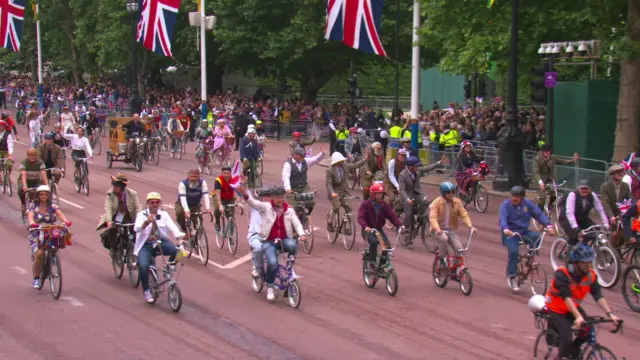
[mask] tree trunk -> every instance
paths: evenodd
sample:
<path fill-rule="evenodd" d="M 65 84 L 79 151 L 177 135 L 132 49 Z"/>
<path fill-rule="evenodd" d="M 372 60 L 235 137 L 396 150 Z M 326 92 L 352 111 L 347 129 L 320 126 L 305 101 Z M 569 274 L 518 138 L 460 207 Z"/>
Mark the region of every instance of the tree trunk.
<path fill-rule="evenodd" d="M 138 74 L 138 96 L 146 103 L 146 82 L 148 69 L 149 57 L 149 50 L 145 48 L 142 49 L 143 54 L 143 58 L 141 68 Z"/>
<path fill-rule="evenodd" d="M 618 161 L 624 158 L 630 153 L 638 150 L 638 137 L 640 133 L 639 120 L 640 122 L 640 88 L 637 87 L 640 82 L 640 59 L 630 58 L 624 58 L 621 63 L 620 88 L 614 148 L 612 161 Z M 640 4 L 635 0 L 628 0 L 628 17 L 626 27 L 626 40 L 637 44 L 640 43 Z"/>

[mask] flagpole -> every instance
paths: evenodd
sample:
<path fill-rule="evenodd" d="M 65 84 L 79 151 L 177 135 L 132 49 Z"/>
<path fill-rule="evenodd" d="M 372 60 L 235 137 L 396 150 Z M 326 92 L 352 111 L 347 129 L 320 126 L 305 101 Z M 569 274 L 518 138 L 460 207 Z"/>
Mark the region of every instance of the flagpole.
<path fill-rule="evenodd" d="M 42 111 L 44 109 L 43 92 L 43 86 L 42 63 L 42 56 L 41 43 L 40 26 L 39 15 L 38 17 L 39 11 L 39 4 L 40 3 L 36 2 L 35 7 L 36 22 L 37 44 L 37 52 L 38 74 L 38 82 L 39 84 L 38 89 L 39 103 L 39 107 Z"/>
<path fill-rule="evenodd" d="M 206 67 L 206 46 L 205 42 L 206 38 L 206 25 L 205 4 L 205 0 L 200 0 L 199 4 L 200 18 L 201 16 L 200 27 L 200 50 L 201 72 L 201 96 L 202 102 L 201 107 L 202 115 L 201 119 L 206 121 L 207 113 L 207 95 L 206 80 L 207 76 Z"/>
<path fill-rule="evenodd" d="M 420 57 L 419 36 L 418 31 L 420 27 L 420 8 L 419 1 L 415 0 L 413 7 L 413 33 L 412 64 L 411 99 L 411 116 L 412 122 L 411 129 L 412 147 L 416 149 L 418 148 L 419 127 L 418 122 L 418 115 L 420 108 Z"/>

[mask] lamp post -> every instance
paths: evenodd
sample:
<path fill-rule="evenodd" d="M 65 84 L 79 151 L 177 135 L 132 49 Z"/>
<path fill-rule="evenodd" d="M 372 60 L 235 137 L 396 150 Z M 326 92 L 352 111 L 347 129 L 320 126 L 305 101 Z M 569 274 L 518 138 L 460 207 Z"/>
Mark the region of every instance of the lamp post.
<path fill-rule="evenodd" d="M 137 56 L 137 51 L 136 47 L 137 39 L 137 19 L 139 16 L 139 12 L 140 8 L 138 0 L 128 0 L 126 4 L 127 11 L 132 15 L 132 35 L 131 58 L 130 66 L 131 74 L 131 81 L 129 105 L 130 115 L 140 112 L 141 104 L 138 93 Z"/>
<path fill-rule="evenodd" d="M 510 54 L 510 64 L 508 72 L 508 92 L 507 115 L 507 126 L 501 129 L 499 135 L 500 153 L 498 174 L 493 183 L 493 189 L 496 191 L 507 191 L 512 187 L 516 185 L 524 185 L 524 172 L 523 153 L 524 135 L 518 124 L 517 91 L 518 43 L 518 28 L 519 0 L 512 0 L 512 12 Z"/>

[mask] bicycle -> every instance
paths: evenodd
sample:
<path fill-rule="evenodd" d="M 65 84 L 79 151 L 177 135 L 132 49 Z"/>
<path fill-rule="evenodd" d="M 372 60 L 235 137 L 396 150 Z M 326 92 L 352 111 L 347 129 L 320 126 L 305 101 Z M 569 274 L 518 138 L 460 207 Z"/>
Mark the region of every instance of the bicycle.
<path fill-rule="evenodd" d="M 264 139 L 260 140 L 259 138 L 258 142 L 259 152 L 259 156 L 257 161 L 256 164 L 257 173 L 261 176 L 263 175 L 263 169 L 264 171 L 263 164 L 263 160 L 265 147 L 265 143 Z"/>
<path fill-rule="evenodd" d="M 585 317 L 585 323 L 578 329 L 574 329 L 572 333 L 576 334 L 576 338 L 581 338 L 585 340 L 580 349 L 578 359 L 592 360 L 601 359 L 616 359 L 616 357 L 610 349 L 598 343 L 596 334 L 595 325 L 602 323 L 612 323 L 614 320 L 598 316 L 593 317 Z M 556 331 L 548 328 L 549 316 L 549 310 L 545 308 L 542 311 L 535 313 L 535 327 L 541 331 L 535 340 L 534 349 L 534 359 L 544 359 L 549 360 L 558 359 L 558 347 L 560 338 Z M 621 319 L 614 329 L 609 332 L 614 334 L 622 330 L 623 321 Z"/>
<path fill-rule="evenodd" d="M 184 153 L 185 153 L 186 149 L 186 144 L 184 138 L 184 131 L 176 131 L 173 135 L 172 137 L 173 143 L 170 153 L 171 158 L 175 158 L 177 156 L 179 160 L 181 160 Z"/>
<path fill-rule="evenodd" d="M 328 225 L 327 232 L 327 238 L 330 244 L 334 244 L 337 240 L 340 234 L 342 237 L 343 243 L 345 250 L 351 250 L 355 242 L 356 234 L 356 221 L 352 218 L 351 213 L 345 212 L 341 219 L 340 217 L 340 213 L 341 205 L 336 212 L 331 208 L 327 214 L 327 221 Z M 356 196 L 343 197 L 339 195 L 342 200 L 349 201 L 354 199 L 359 200 L 360 198 Z"/>
<path fill-rule="evenodd" d="M 8 193 L 9 197 L 12 197 L 13 193 L 12 187 L 12 183 L 10 178 L 10 174 L 8 166 L 6 166 L 6 162 L 10 160 L 6 158 L 2 158 L 1 160 L 0 158 L 0 173 L 2 177 L 2 192 L 4 193 Z"/>
<path fill-rule="evenodd" d="M 383 240 L 381 233 L 375 229 L 371 229 L 371 232 L 375 234 L 382 252 L 386 250 L 386 255 L 383 259 L 382 254 L 375 268 L 371 268 L 368 261 L 369 251 L 368 242 L 362 252 L 363 280 L 366 287 L 370 288 L 374 288 L 379 278 L 385 278 L 386 289 L 388 296 L 395 296 L 398 291 L 398 279 L 397 274 L 391 262 L 391 259 L 395 246 L 389 249 L 388 250 Z M 396 245 L 400 236 L 405 227 L 401 227 L 397 234 L 395 243 Z"/>
<path fill-rule="evenodd" d="M 401 239 L 401 244 L 406 247 L 407 247 L 413 244 L 413 239 L 420 235 L 421 241 L 426 250 L 430 253 L 435 253 L 437 247 L 436 245 L 435 238 L 431 241 L 427 240 L 431 235 L 429 229 L 430 228 L 428 214 L 429 204 L 426 195 L 422 202 L 422 206 L 415 206 L 412 213 L 413 219 L 410 230 L 405 230 L 405 234 Z M 406 213 L 401 216 L 406 216 Z"/>
<path fill-rule="evenodd" d="M 489 200 L 488 192 L 482 184 L 483 181 L 486 181 L 486 178 L 490 171 L 488 165 L 483 161 L 481 161 L 479 169 L 471 169 L 471 182 L 466 196 L 461 197 L 459 187 L 456 187 L 456 196 L 463 200 L 465 209 L 468 204 L 473 203 L 475 208 L 479 213 L 483 213 L 487 211 Z"/>
<path fill-rule="evenodd" d="M 117 279 L 121 279 L 123 274 L 125 265 L 127 269 L 129 279 L 131 284 L 134 288 L 138 287 L 140 283 L 134 254 L 135 234 L 133 230 L 134 223 L 118 223 L 114 222 L 113 225 L 117 230 L 117 240 L 115 253 L 111 260 L 114 274 Z"/>
<path fill-rule="evenodd" d="M 226 142 L 216 149 L 214 149 L 212 156 L 214 158 L 217 165 L 221 166 L 225 165 L 230 166 L 233 161 L 233 157 L 232 153 L 231 146 L 233 146 L 234 137 L 226 137 L 225 140 Z"/>
<path fill-rule="evenodd" d="M 296 279 L 302 278 L 295 273 L 293 258 L 287 257 L 285 266 L 281 265 L 279 260 L 277 264 L 276 275 L 276 284 L 278 291 L 284 291 L 284 297 L 287 297 L 289 301 L 289 305 L 294 308 L 298 308 L 301 302 L 302 296 L 300 285 Z M 252 277 L 252 287 L 255 292 L 260 293 L 266 283 L 266 276 L 267 268 L 266 257 L 259 277 Z M 281 238 L 274 241 L 276 246 L 280 245 L 280 248 L 277 250 L 278 258 L 285 253 Z"/>
<path fill-rule="evenodd" d="M 625 241 L 622 245 L 615 247 L 618 252 L 620 259 L 621 263 L 624 263 L 628 258 L 631 265 L 640 265 L 640 244 L 637 238 L 635 243 L 629 243 Z M 617 233 L 620 234 L 623 232 L 622 222 L 621 221 L 620 216 L 618 216 L 616 221 Z"/>
<path fill-rule="evenodd" d="M 516 277 L 517 278 L 518 286 L 522 285 L 526 280 L 529 280 L 531 290 L 533 295 L 545 295 L 548 285 L 547 275 L 543 267 L 535 258 L 542 246 L 543 240 L 547 232 L 545 228 L 539 238 L 534 240 L 526 237 L 518 233 L 513 233 L 520 238 L 520 245 L 526 245 L 526 251 L 520 251 L 518 254 L 518 261 Z M 541 282 L 543 285 L 542 291 L 536 291 L 535 282 Z"/>
<path fill-rule="evenodd" d="M 305 232 L 306 239 L 302 241 L 304 253 L 310 254 L 313 248 L 314 242 L 314 230 L 311 219 L 310 212 L 311 211 L 306 208 L 305 204 L 314 200 L 315 195 L 316 191 L 304 193 L 294 193 L 294 198 L 297 203 L 295 210 L 296 214 L 302 225 Z"/>
<path fill-rule="evenodd" d="M 163 266 L 160 270 L 156 268 L 156 264 L 155 255 L 151 259 L 151 263 L 149 267 L 149 288 L 152 294 L 154 301 L 150 304 L 155 304 L 161 292 L 164 292 L 164 287 L 167 283 L 169 284 L 168 293 L 168 300 L 170 308 L 175 314 L 182 308 L 182 295 L 177 283 L 177 273 L 178 273 L 176 265 L 183 256 L 183 250 L 182 245 L 176 246 L 178 253 L 174 264 L 170 264 L 164 259 L 164 255 L 161 244 L 161 240 L 158 240 L 153 243 L 153 249 L 157 249 L 163 262 Z M 159 274 L 163 274 L 164 280 L 159 281 Z"/>
<path fill-rule="evenodd" d="M 640 312 L 640 264 L 632 264 L 626 268 L 622 276 L 623 283 L 622 284 L 622 294 L 625 301 L 628 306 L 632 311 L 636 312 Z M 632 277 L 628 279 L 630 274 Z"/>
<path fill-rule="evenodd" d="M 54 171 L 56 170 L 60 170 L 62 169 L 54 168 L 48 168 L 47 170 L 46 168 L 47 174 L 48 182 L 50 189 L 50 197 L 51 201 L 60 206 L 59 196 L 58 191 L 58 186 L 55 181 Z"/>
<path fill-rule="evenodd" d="M 618 281 L 621 274 L 621 262 L 618 253 L 610 244 L 608 239 L 609 235 L 605 230 L 607 229 L 601 225 L 594 225 L 582 231 L 584 235 L 583 243 L 593 248 L 597 256 L 593 268 L 598 276 L 598 281 L 603 288 L 611 288 L 615 286 Z M 562 262 L 566 262 L 569 254 L 569 248 L 567 240 L 563 238 L 557 238 L 552 244 L 550 252 L 551 263 L 555 272 Z M 610 281 L 604 280 L 604 270 L 609 268 L 614 271 Z"/>
<path fill-rule="evenodd" d="M 28 210 L 31 204 L 35 199 L 36 195 L 37 187 L 31 187 L 33 188 L 28 188 L 24 195 L 25 199 L 25 210 L 21 212 L 21 217 L 23 225 L 25 229 L 29 229 L 28 214 Z"/>
<path fill-rule="evenodd" d="M 37 228 L 30 228 L 29 231 L 40 231 L 39 236 L 39 243 L 44 245 L 45 253 L 39 280 L 40 282 L 38 290 L 42 289 L 45 279 L 49 279 L 51 294 L 54 300 L 58 300 L 61 294 L 62 286 L 62 272 L 60 260 L 58 254 L 58 249 L 62 249 L 66 247 L 68 238 L 62 238 L 62 230 L 69 229 L 64 225 L 42 225 Z M 45 233 L 50 233 L 46 243 L 45 241 Z M 32 254 L 32 263 L 35 257 Z"/>
<path fill-rule="evenodd" d="M 147 164 L 150 160 L 154 165 L 158 166 L 159 165 L 160 155 L 160 146 L 159 144 L 161 140 L 161 138 L 157 136 L 156 136 L 149 138 L 148 145 Z"/>
<path fill-rule="evenodd" d="M 469 296 L 473 289 L 473 280 L 468 269 L 464 255 L 465 252 L 469 250 L 474 231 L 470 232 L 470 233 L 468 242 L 466 248 L 456 251 L 454 255 L 446 255 L 446 258 L 436 251 L 432 269 L 432 274 L 435 284 L 440 288 L 444 288 L 447 284 L 449 279 L 459 282 L 461 291 L 465 296 Z M 440 264 L 442 259 L 446 261 L 447 268 L 440 269 Z M 442 232 L 448 236 L 451 233 L 447 231 Z M 468 282 L 468 284 L 464 284 L 464 280 Z"/>
<path fill-rule="evenodd" d="M 202 152 L 202 156 L 196 157 L 199 167 L 200 172 L 203 173 L 206 171 L 210 176 L 213 172 L 213 162 L 211 154 L 212 151 L 210 147 L 203 142 L 202 141 L 199 145 Z M 197 153 L 199 149 L 196 149 L 196 153 Z"/>
<path fill-rule="evenodd" d="M 63 164 L 61 177 L 64 178 L 65 178 L 66 172 L 66 161 L 67 157 L 66 152 L 67 147 L 61 147 L 61 155 L 63 159 Z"/>
<path fill-rule="evenodd" d="M 88 167 L 87 162 L 87 158 L 80 158 L 79 161 L 81 161 L 78 174 L 74 179 L 74 183 L 76 192 L 78 193 L 82 190 L 84 190 L 85 196 L 89 196 L 90 189 L 89 186 Z"/>
<path fill-rule="evenodd" d="M 202 212 L 192 212 L 186 222 L 187 233 L 191 235 L 189 242 L 184 244 L 185 250 L 188 253 L 187 258 L 191 258 L 194 249 L 197 249 L 197 254 L 204 266 L 207 266 L 209 258 L 209 248 L 208 237 L 203 225 Z M 213 215 L 211 215 L 211 221 L 213 221 Z"/>
<path fill-rule="evenodd" d="M 216 231 L 216 242 L 219 249 L 223 249 L 226 240 L 228 244 L 228 248 L 232 255 L 235 255 L 238 245 L 238 231 L 235 216 L 230 215 L 235 211 L 233 207 L 239 206 L 241 210 L 241 216 L 243 215 L 244 209 L 242 205 L 236 204 L 224 204 L 225 210 L 221 215 L 220 234 Z M 212 217 L 211 221 L 213 221 Z"/>
<path fill-rule="evenodd" d="M 247 183 L 249 188 L 255 192 L 262 187 L 262 180 L 260 174 L 256 170 L 256 160 L 248 159 L 249 163 L 249 167 L 246 171 Z"/>
<path fill-rule="evenodd" d="M 90 145 L 92 149 L 95 154 L 99 155 L 101 154 L 102 146 L 102 141 L 100 135 L 100 129 L 95 127 L 92 131 L 92 140 L 90 143 Z"/>
<path fill-rule="evenodd" d="M 554 180 L 550 185 L 549 183 L 545 185 L 546 189 L 552 191 L 554 195 L 550 195 L 546 191 L 545 204 L 544 202 L 543 212 L 547 217 L 553 224 L 555 229 L 558 236 L 563 236 L 565 235 L 564 231 L 560 225 L 558 221 L 560 214 L 561 210 L 558 205 L 558 201 L 562 195 L 558 192 L 558 188 L 559 188 L 566 184 L 566 180 L 558 184 Z M 543 225 L 538 223 L 533 217 L 530 222 L 537 231 L 541 231 L 544 227 Z M 538 204 L 539 197 L 535 197 L 534 204 Z M 551 205 L 551 197 L 555 197 L 556 201 Z"/>
<path fill-rule="evenodd" d="M 362 182 L 362 178 L 360 173 L 360 169 L 354 169 L 351 171 L 349 171 L 347 180 L 349 188 L 353 190 L 355 188 L 356 184 L 359 186 L 360 190 L 363 190 Z M 355 163 L 359 161 L 360 160 L 360 156 L 354 156 L 353 160 L 348 161 L 351 163 Z"/>

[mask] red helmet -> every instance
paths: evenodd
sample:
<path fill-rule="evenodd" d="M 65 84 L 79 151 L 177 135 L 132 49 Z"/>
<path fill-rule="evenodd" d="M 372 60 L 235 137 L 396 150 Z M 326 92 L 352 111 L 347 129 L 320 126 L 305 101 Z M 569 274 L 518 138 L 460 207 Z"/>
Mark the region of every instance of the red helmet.
<path fill-rule="evenodd" d="M 358 132 L 356 128 L 355 127 L 351 127 L 349 130 L 350 134 L 356 134 Z"/>
<path fill-rule="evenodd" d="M 292 134 L 293 138 L 299 138 L 301 137 L 301 133 L 296 131 L 297 132 L 295 132 Z"/>
<path fill-rule="evenodd" d="M 384 192 L 384 188 L 382 184 L 378 183 L 376 183 L 371 186 L 369 191 L 373 194 L 373 193 L 380 192 Z"/>
<path fill-rule="evenodd" d="M 8 124 L 8 123 L 3 120 L 0 120 L 0 128 L 3 128 L 8 131 L 10 130 L 10 128 Z"/>

